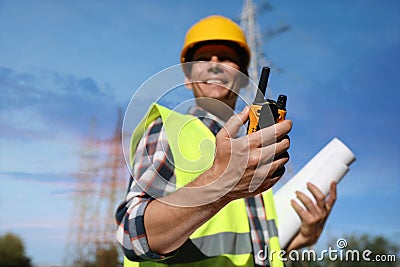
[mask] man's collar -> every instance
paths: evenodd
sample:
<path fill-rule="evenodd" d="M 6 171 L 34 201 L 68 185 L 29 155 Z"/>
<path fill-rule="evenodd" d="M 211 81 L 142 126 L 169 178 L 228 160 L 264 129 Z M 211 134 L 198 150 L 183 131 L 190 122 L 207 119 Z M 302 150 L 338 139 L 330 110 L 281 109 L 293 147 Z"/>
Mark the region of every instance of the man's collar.
<path fill-rule="evenodd" d="M 188 112 L 190 114 L 194 116 L 199 118 L 211 131 L 215 134 L 222 128 L 225 123 L 225 122 L 213 114 L 204 109 L 199 106 L 195 106 L 190 108 Z"/>

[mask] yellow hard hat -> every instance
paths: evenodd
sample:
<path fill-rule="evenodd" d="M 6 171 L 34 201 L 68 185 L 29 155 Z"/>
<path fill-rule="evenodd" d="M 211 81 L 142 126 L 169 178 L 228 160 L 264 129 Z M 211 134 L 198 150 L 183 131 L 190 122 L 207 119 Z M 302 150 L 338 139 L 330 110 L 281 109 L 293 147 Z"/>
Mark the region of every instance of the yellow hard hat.
<path fill-rule="evenodd" d="M 247 70 L 250 59 L 250 50 L 247 43 L 245 35 L 240 26 L 231 20 L 225 17 L 217 15 L 213 15 L 202 19 L 191 27 L 186 34 L 183 47 L 181 53 L 181 63 L 187 62 L 191 61 L 192 51 L 190 50 L 200 43 L 212 41 L 221 41 L 230 43 L 236 46 L 241 57 L 241 71 L 247 74 Z"/>

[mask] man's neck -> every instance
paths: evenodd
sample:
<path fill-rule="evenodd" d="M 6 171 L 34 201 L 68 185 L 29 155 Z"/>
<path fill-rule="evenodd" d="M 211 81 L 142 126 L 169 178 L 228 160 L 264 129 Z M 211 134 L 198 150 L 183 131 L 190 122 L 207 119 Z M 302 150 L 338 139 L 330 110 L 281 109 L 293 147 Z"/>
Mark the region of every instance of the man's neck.
<path fill-rule="evenodd" d="M 206 111 L 209 112 L 217 117 L 221 120 L 225 122 L 232 116 L 234 112 L 233 108 L 221 101 L 216 99 L 208 98 L 197 98 L 196 101 L 197 105 Z"/>

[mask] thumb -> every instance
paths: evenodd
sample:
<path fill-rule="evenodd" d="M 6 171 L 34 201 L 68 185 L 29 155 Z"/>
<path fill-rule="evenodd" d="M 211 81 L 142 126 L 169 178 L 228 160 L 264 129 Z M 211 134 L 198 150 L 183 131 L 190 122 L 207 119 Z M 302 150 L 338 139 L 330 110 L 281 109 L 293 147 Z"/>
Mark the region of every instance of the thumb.
<path fill-rule="evenodd" d="M 246 106 L 245 107 L 239 114 L 234 115 L 228 120 L 224 126 L 219 132 L 216 137 L 223 138 L 233 138 L 237 133 L 242 125 L 247 121 L 249 114 L 249 108 L 250 107 Z"/>

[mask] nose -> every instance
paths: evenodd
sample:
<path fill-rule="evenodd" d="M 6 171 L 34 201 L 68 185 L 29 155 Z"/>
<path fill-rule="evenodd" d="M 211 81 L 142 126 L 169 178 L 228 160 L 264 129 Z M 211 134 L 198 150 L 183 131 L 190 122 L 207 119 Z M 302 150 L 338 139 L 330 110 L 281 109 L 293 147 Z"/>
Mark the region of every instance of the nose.
<path fill-rule="evenodd" d="M 219 62 L 219 60 L 217 55 L 212 55 L 210 61 L 213 62 Z"/>
<path fill-rule="evenodd" d="M 215 74 L 220 73 L 224 72 L 223 71 L 219 63 L 220 63 L 218 56 L 214 55 L 210 57 L 209 64 L 209 69 L 208 71 L 213 73 Z"/>

